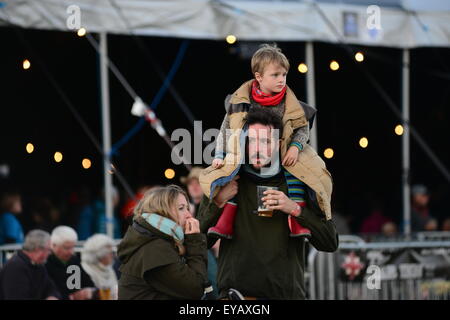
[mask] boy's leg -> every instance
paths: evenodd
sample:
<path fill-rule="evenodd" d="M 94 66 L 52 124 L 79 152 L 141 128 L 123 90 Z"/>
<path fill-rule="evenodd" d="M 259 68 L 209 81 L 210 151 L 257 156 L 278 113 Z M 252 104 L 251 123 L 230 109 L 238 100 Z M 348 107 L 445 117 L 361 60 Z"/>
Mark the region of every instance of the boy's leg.
<path fill-rule="evenodd" d="M 301 237 L 299 236 L 311 237 L 311 231 L 308 229 L 302 226 L 293 216 L 289 216 L 288 219 L 288 223 L 290 230 L 290 236 L 293 237 Z M 303 208 L 306 204 L 303 202 L 296 202 L 300 205 L 299 206 Z"/>
<path fill-rule="evenodd" d="M 208 233 L 207 231 L 208 236 L 218 237 L 221 238 L 232 239 L 233 233 L 234 222 L 235 216 L 237 212 L 237 204 L 235 198 L 233 198 L 225 204 L 221 215 L 217 223 L 214 227 L 209 228 Z"/>

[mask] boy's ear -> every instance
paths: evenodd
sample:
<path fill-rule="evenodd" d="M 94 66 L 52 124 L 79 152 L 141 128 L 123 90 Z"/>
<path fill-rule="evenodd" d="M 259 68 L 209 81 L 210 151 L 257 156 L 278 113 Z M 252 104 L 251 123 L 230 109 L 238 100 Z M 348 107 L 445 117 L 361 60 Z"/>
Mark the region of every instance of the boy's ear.
<path fill-rule="evenodd" d="M 259 72 L 255 72 L 254 77 L 255 75 L 255 79 L 259 82 L 261 82 L 262 78 L 261 74 Z"/>

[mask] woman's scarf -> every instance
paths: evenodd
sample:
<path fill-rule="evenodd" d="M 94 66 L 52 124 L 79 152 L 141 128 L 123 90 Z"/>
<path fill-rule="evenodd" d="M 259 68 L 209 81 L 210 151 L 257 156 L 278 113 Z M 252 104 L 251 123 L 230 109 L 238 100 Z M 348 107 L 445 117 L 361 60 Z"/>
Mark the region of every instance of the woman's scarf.
<path fill-rule="evenodd" d="M 252 96 L 253 100 L 262 106 L 275 106 L 279 104 L 281 102 L 285 95 L 286 91 L 286 86 L 284 86 L 283 90 L 279 93 L 274 95 L 270 95 L 265 93 L 260 90 L 258 82 L 255 80 L 252 84 Z"/>
<path fill-rule="evenodd" d="M 104 265 L 100 262 L 93 264 L 82 261 L 81 264 L 83 268 L 90 277 L 96 288 L 103 289 L 110 289 L 110 299 L 115 300 L 117 299 L 117 291 L 118 281 L 114 270 L 111 265 L 107 266 Z"/>
<path fill-rule="evenodd" d="M 146 222 L 155 228 L 163 233 L 172 237 L 177 241 L 182 243 L 184 240 L 184 233 L 182 227 L 172 220 L 154 213 L 144 213 L 140 216 L 145 219 Z"/>

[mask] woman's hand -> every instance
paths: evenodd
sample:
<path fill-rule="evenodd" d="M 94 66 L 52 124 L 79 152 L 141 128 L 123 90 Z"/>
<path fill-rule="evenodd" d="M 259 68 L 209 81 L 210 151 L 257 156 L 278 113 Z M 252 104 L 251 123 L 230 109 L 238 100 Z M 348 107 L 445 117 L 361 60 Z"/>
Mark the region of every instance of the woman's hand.
<path fill-rule="evenodd" d="M 79 290 L 69 295 L 69 299 L 72 300 L 91 300 L 93 296 L 93 289 L 91 288 L 85 288 L 80 290 Z"/>
<path fill-rule="evenodd" d="M 270 209 L 275 210 L 280 210 L 290 215 L 293 210 L 297 209 L 297 203 L 286 196 L 282 191 L 276 190 L 268 190 L 264 192 L 265 196 L 262 199 L 265 206 Z"/>
<path fill-rule="evenodd" d="M 238 190 L 238 183 L 239 182 L 235 181 L 239 179 L 239 176 L 235 176 L 231 182 L 230 182 L 225 186 L 221 188 L 221 189 L 214 199 L 215 202 L 218 207 L 221 208 L 226 204 L 226 202 L 230 200 L 237 194 Z"/>
<path fill-rule="evenodd" d="M 191 234 L 200 233 L 200 227 L 199 222 L 197 219 L 193 218 L 187 218 L 185 222 L 185 228 L 184 233 L 187 234 Z"/>

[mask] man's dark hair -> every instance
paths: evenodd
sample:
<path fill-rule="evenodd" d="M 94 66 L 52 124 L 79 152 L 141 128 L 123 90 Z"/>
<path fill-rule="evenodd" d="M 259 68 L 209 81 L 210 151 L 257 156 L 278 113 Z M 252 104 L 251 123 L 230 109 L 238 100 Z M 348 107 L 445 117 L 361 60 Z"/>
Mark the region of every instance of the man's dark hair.
<path fill-rule="evenodd" d="M 267 126 L 271 126 L 275 129 L 278 129 L 280 134 L 280 138 L 282 137 L 283 129 L 283 125 L 281 117 L 274 112 L 267 108 L 251 108 L 244 119 L 247 126 L 254 124 L 261 124 Z"/>

